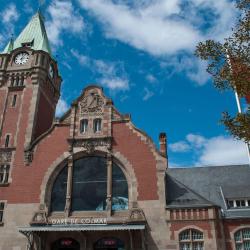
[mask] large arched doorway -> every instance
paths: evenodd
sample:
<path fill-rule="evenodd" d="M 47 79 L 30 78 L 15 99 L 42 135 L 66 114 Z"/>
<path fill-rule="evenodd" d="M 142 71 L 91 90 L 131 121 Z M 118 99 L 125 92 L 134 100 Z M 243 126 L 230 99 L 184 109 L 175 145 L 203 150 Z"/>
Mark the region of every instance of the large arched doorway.
<path fill-rule="evenodd" d="M 124 242 L 117 238 L 113 237 L 106 237 L 98 240 L 94 245 L 94 250 L 125 250 L 125 246 Z"/>
<path fill-rule="evenodd" d="M 75 240 L 71 238 L 62 238 L 58 240 L 53 243 L 52 242 L 51 249 L 52 250 L 80 250 L 80 244 Z"/>

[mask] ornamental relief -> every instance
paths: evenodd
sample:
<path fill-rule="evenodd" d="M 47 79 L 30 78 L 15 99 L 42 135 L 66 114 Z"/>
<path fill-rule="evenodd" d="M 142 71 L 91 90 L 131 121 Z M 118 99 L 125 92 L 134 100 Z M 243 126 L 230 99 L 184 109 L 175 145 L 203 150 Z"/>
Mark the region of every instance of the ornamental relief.
<path fill-rule="evenodd" d="M 0 150 L 0 163 L 10 163 L 11 161 L 12 156 L 12 152 L 10 151 L 3 151 L 1 152 Z"/>
<path fill-rule="evenodd" d="M 80 114 L 83 115 L 103 115 L 103 111 L 104 101 L 102 97 L 96 93 L 92 93 L 82 99 L 79 104 L 80 108 Z"/>
<path fill-rule="evenodd" d="M 93 154 L 97 147 L 104 147 L 108 149 L 109 151 L 111 148 L 112 140 L 110 137 L 106 137 L 104 138 L 99 138 L 81 139 L 75 139 L 73 146 L 74 147 L 80 147 L 85 149 L 87 153 L 88 154 Z"/>

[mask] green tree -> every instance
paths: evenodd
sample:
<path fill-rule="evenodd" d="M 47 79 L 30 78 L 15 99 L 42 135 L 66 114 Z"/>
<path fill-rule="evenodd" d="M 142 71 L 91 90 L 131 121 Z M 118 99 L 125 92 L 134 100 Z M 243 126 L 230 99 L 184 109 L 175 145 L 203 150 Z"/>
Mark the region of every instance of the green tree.
<path fill-rule="evenodd" d="M 195 53 L 198 58 L 208 61 L 207 72 L 212 75 L 215 87 L 222 91 L 223 90 L 230 89 L 237 92 L 240 98 L 245 97 L 250 95 L 250 0 L 240 0 L 236 5 L 237 10 L 239 13 L 239 19 L 232 31 L 232 35 L 224 39 L 224 42 L 220 42 L 212 40 L 208 40 L 204 42 L 201 42 L 197 45 Z M 235 116 L 230 116 L 227 111 L 222 114 L 222 121 L 231 134 L 237 138 L 249 143 L 250 141 L 250 110 L 249 105 L 247 111 L 243 113 L 239 113 Z"/>

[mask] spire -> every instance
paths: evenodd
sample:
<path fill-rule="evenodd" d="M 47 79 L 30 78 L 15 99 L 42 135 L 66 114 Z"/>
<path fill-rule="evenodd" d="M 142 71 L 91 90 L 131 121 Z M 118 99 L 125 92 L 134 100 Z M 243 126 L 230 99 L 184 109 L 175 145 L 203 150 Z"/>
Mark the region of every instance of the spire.
<path fill-rule="evenodd" d="M 44 23 L 44 19 L 39 9 L 38 12 L 34 15 L 30 21 L 19 35 L 14 42 L 12 41 L 13 46 L 12 47 L 8 47 L 10 43 L 7 45 L 4 51 L 5 53 L 7 52 L 8 53 L 12 50 L 20 47 L 27 46 L 28 46 L 35 50 L 42 50 L 50 54 L 51 54 L 51 51 Z M 8 52 L 6 50 L 7 48 Z"/>
<path fill-rule="evenodd" d="M 13 38 L 12 37 L 2 53 L 5 54 L 9 53 L 13 50 L 14 44 Z"/>

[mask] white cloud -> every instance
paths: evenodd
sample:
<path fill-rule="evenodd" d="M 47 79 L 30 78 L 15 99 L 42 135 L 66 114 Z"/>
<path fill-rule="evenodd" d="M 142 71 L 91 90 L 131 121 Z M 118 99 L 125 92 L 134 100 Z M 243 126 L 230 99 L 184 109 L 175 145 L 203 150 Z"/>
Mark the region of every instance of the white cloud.
<path fill-rule="evenodd" d="M 151 98 L 154 94 L 154 93 L 147 88 L 145 86 L 144 90 L 145 94 L 144 95 L 143 100 L 146 101 Z"/>
<path fill-rule="evenodd" d="M 97 81 L 105 87 L 106 87 L 112 91 L 124 91 L 129 90 L 130 86 L 129 87 L 129 82 L 125 72 L 124 71 L 123 65 L 121 63 L 109 62 L 104 61 L 99 59 L 94 59 L 82 54 L 78 51 L 73 49 L 70 50 L 72 54 L 78 61 L 83 67 L 86 67 L 93 71 L 97 76 Z"/>
<path fill-rule="evenodd" d="M 180 141 L 175 143 L 169 144 L 169 149 L 173 152 L 186 152 L 190 150 L 190 146 L 187 142 L 183 141 Z"/>
<path fill-rule="evenodd" d="M 50 40 L 54 46 L 59 46 L 63 45 L 63 42 L 61 38 L 62 33 L 79 34 L 83 31 L 84 25 L 84 21 L 80 14 L 76 11 L 74 7 L 70 1 L 53 0 L 49 7 L 48 8 L 48 12 L 51 18 L 46 24 L 47 28 L 47 32 Z"/>
<path fill-rule="evenodd" d="M 231 27 L 236 17 L 235 8 L 232 2 L 228 0 L 192 0 L 188 1 L 178 0 L 151 0 L 125 1 L 103 0 L 78 0 L 84 9 L 89 11 L 102 23 L 106 36 L 114 38 L 129 44 L 134 47 L 158 56 L 174 54 L 181 51 L 192 51 L 198 41 L 208 38 L 222 39 L 227 34 L 231 31 Z"/>
<path fill-rule="evenodd" d="M 5 24 L 9 24 L 14 22 L 18 20 L 19 18 L 19 13 L 18 13 L 15 5 L 11 3 L 12 4 L 9 4 L 5 10 L 1 13 L 2 21 Z"/>
<path fill-rule="evenodd" d="M 62 99 L 59 99 L 56 109 L 56 116 L 59 117 L 63 115 L 69 108 L 69 106 L 65 100 L 61 98 Z"/>
<path fill-rule="evenodd" d="M 129 88 L 129 84 L 127 79 L 123 79 L 118 77 L 110 78 L 105 78 L 105 77 L 100 79 L 100 83 L 104 86 L 110 89 L 111 90 L 115 91 L 122 90 L 128 90 Z"/>
<path fill-rule="evenodd" d="M 173 1 L 176 3 L 169 4 L 165 1 L 158 1 L 160 5 L 155 5 L 156 0 L 151 2 L 155 3 L 147 6 L 146 8 L 142 5 L 138 5 L 138 8 L 131 8 L 125 3 L 116 3 L 110 0 L 94 0 L 90 1 L 86 0 L 79 0 L 83 8 L 84 8 L 92 12 L 99 20 L 103 25 L 107 36 L 118 39 L 131 45 L 137 48 L 148 52 L 154 55 L 171 54 L 184 49 L 191 50 L 201 38 L 199 32 L 195 29 L 187 22 L 184 20 L 177 20 L 168 17 L 180 11 L 178 4 L 179 1 Z"/>
<path fill-rule="evenodd" d="M 199 148 L 203 147 L 205 142 L 206 142 L 206 140 L 203 136 L 194 134 L 189 134 L 186 136 L 186 140 L 193 146 L 197 148 Z"/>
<path fill-rule="evenodd" d="M 243 142 L 232 139 L 234 138 L 229 138 L 221 136 L 216 137 L 212 138 L 211 139 L 207 141 L 197 163 L 199 165 L 214 165 L 233 164 L 237 164 L 248 163 L 247 153 L 245 144 Z"/>
<path fill-rule="evenodd" d="M 170 78 L 174 75 L 183 72 L 186 74 L 189 79 L 193 81 L 200 86 L 205 84 L 211 76 L 206 72 L 206 62 L 200 60 L 194 57 L 190 54 L 186 54 L 185 56 L 184 54 L 181 56 L 177 56 L 179 55 L 169 57 L 162 61 L 160 66 L 168 72 L 168 77 Z"/>
<path fill-rule="evenodd" d="M 155 76 L 151 74 L 147 74 L 146 76 L 146 80 L 151 83 L 155 83 L 157 80 Z"/>
<path fill-rule="evenodd" d="M 249 163 L 248 160 L 246 146 L 242 141 L 236 140 L 231 137 L 219 136 L 208 138 L 206 138 L 200 135 L 194 134 L 188 134 L 185 141 L 180 141 L 169 145 L 169 149 L 174 153 L 189 152 L 195 156 L 196 160 L 195 165 L 201 166 L 212 165 L 221 165 L 240 164 L 244 164 Z"/>
<path fill-rule="evenodd" d="M 18 12 L 15 4 L 11 3 L 1 12 L 0 13 L 0 20 L 2 23 L 1 28 L 0 41 L 0 45 L 1 47 L 1 43 L 8 42 L 5 40 L 10 39 L 10 38 L 14 32 L 15 23 L 19 18 L 19 12 Z"/>

